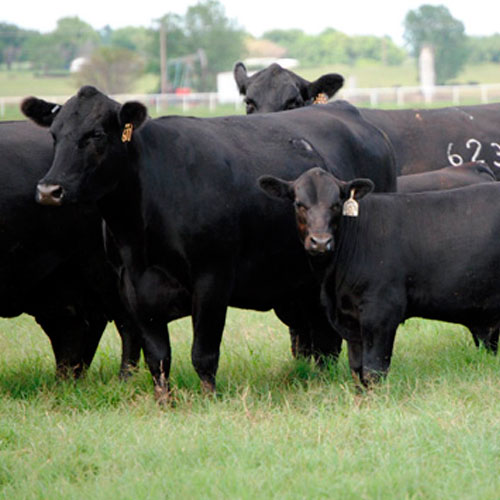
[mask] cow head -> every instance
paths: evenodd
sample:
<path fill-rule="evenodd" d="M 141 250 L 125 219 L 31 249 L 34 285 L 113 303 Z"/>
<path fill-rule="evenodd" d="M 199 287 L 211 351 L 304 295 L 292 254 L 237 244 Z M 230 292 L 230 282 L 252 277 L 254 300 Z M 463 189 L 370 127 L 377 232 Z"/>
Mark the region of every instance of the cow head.
<path fill-rule="evenodd" d="M 120 177 L 121 169 L 126 162 L 128 142 L 133 139 L 133 131 L 142 125 L 147 115 L 146 107 L 137 102 L 128 102 L 122 105 L 112 100 L 91 86 L 84 86 L 61 107 L 57 107 L 40 99 L 30 97 L 24 100 L 21 107 L 24 114 L 38 124 L 49 128 L 54 141 L 54 158 L 50 170 L 37 186 L 37 201 L 42 204 L 51 205 L 60 205 L 64 202 L 85 201 L 95 201 L 99 199 L 115 185 Z"/>
<path fill-rule="evenodd" d="M 307 252 L 312 256 L 334 252 L 336 235 L 343 212 L 343 204 L 351 197 L 357 201 L 373 190 L 374 184 L 370 179 L 357 179 L 347 182 L 343 182 L 324 170 L 316 167 L 304 173 L 294 181 L 288 181 L 271 176 L 261 176 L 258 180 L 260 187 L 268 194 L 274 197 L 288 200 L 294 204 L 296 219 L 299 235 Z"/>
<path fill-rule="evenodd" d="M 234 75 L 240 94 L 245 96 L 246 110 L 247 114 L 254 113 L 274 112 L 302 107 L 310 104 L 321 94 L 325 94 L 329 99 L 342 87 L 344 80 L 342 76 L 336 73 L 326 74 L 311 83 L 296 74 L 275 63 L 251 76 L 248 76 L 246 68 L 242 62 L 237 62 L 234 68 Z"/>

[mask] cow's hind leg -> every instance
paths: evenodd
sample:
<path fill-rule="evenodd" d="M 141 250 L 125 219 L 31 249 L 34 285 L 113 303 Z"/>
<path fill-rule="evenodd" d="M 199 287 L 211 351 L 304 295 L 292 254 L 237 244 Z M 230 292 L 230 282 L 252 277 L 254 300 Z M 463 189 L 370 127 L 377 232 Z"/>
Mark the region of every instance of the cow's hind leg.
<path fill-rule="evenodd" d="M 35 318 L 50 339 L 56 362 L 56 374 L 60 377 L 72 376 L 76 378 L 80 376 L 84 370 L 90 366 L 106 324 L 106 319 L 101 315 L 94 315 L 94 317 L 85 317 L 80 314 L 69 314 L 66 310 L 59 315 L 54 313 L 49 315 L 43 314 L 37 314 Z"/>
<path fill-rule="evenodd" d="M 479 347 L 482 343 L 486 349 L 491 353 L 496 354 L 498 350 L 498 344 L 500 329 L 495 327 L 496 328 L 486 327 L 480 327 L 472 326 L 474 327 L 469 327 L 476 347 Z"/>
<path fill-rule="evenodd" d="M 192 363 L 201 381 L 202 389 L 207 392 L 212 393 L 216 391 L 216 374 L 218 366 L 220 351 L 220 345 L 224 328 L 229 296 L 229 287 L 232 280 L 223 278 L 226 273 L 222 272 L 215 274 L 204 274 L 197 282 L 194 289 L 192 308 L 193 336 L 192 353 Z"/>

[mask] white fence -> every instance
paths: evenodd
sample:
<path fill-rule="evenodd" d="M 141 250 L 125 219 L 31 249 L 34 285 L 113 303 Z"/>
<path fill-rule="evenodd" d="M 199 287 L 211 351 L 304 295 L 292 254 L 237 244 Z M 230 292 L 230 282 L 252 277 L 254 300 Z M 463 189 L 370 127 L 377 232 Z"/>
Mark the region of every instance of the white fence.
<path fill-rule="evenodd" d="M 430 89 L 426 89 L 419 87 L 359 88 L 352 89 L 342 88 L 335 97 L 345 99 L 357 105 L 376 107 L 391 106 L 401 107 L 439 105 L 454 105 L 495 102 L 500 101 L 500 84 L 481 84 L 479 85 L 465 85 L 437 86 Z M 141 95 L 133 94 L 112 96 L 121 103 L 127 100 L 138 100 L 146 104 L 152 113 L 159 115 L 166 112 L 188 113 L 195 108 L 203 107 L 214 113 L 219 109 L 224 112 L 230 113 L 232 109 L 237 112 L 243 110 L 243 103 L 241 98 L 229 104 L 219 102 L 218 93 L 193 93 L 189 94 L 145 94 Z M 24 97 L 0 97 L 0 117 L 4 117 L 8 107 L 18 107 Z M 70 96 L 40 96 L 51 102 L 64 103 Z"/>

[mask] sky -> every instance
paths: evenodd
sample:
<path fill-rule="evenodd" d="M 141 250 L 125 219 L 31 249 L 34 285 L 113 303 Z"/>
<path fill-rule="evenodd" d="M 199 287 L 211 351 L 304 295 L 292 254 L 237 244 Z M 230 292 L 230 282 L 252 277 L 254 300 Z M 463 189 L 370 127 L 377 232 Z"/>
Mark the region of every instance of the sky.
<path fill-rule="evenodd" d="M 310 34 L 315 34 L 330 26 L 349 35 L 388 35 L 398 44 L 403 45 L 403 23 L 406 13 L 424 4 L 438 5 L 444 4 L 455 18 L 463 22 L 467 35 L 489 35 L 500 32 L 499 12 L 500 6 L 495 0 L 476 0 L 472 2 L 463 0 L 434 1 L 392 0 L 365 1 L 359 0 L 313 0 L 309 11 L 302 8 L 308 2 L 287 2 L 267 0 L 221 0 L 227 16 L 253 35 L 259 37 L 267 30 L 299 28 Z M 23 28 L 47 32 L 55 30 L 57 20 L 62 17 L 77 16 L 98 30 L 108 24 L 114 29 L 126 26 L 152 26 L 154 20 L 169 12 L 184 15 L 188 7 L 197 4 L 200 0 L 177 0 L 173 2 L 162 2 L 158 0 L 123 1 L 109 0 L 82 0 L 77 2 L 69 0 L 46 0 L 42 1 L 24 0 L 3 0 L 0 12 L 0 22 L 8 22 Z M 300 4 L 301 8 L 291 6 Z"/>

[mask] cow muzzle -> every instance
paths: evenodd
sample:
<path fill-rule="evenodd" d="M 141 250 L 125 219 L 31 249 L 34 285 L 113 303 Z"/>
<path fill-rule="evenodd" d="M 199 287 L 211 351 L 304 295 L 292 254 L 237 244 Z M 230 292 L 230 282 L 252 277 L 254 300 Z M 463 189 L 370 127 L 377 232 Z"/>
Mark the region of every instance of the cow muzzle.
<path fill-rule="evenodd" d="M 334 242 L 332 234 L 322 233 L 324 234 L 311 234 L 306 238 L 305 243 L 305 249 L 309 254 L 314 256 L 318 255 L 322 255 L 333 251 L 334 247 Z"/>
<path fill-rule="evenodd" d="M 53 184 L 47 184 L 41 183 L 37 185 L 36 200 L 39 204 L 46 205 L 57 206 L 61 205 L 64 197 L 64 190 L 61 185 Z"/>

